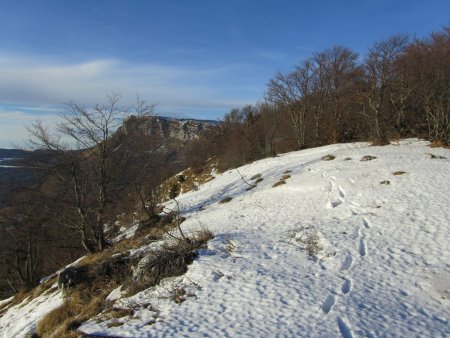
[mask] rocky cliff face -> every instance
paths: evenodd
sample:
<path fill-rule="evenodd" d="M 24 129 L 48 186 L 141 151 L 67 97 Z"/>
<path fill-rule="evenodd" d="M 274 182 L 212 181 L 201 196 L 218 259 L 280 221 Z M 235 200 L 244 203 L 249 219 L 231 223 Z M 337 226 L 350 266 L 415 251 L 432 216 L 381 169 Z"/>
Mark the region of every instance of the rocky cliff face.
<path fill-rule="evenodd" d="M 177 119 L 157 116 L 145 117 L 130 116 L 119 129 L 118 132 L 127 135 L 131 135 L 136 134 L 144 136 L 153 136 L 170 140 L 175 140 L 183 142 L 189 141 L 195 139 L 206 129 L 216 124 L 218 122 L 205 120 L 183 119 Z"/>

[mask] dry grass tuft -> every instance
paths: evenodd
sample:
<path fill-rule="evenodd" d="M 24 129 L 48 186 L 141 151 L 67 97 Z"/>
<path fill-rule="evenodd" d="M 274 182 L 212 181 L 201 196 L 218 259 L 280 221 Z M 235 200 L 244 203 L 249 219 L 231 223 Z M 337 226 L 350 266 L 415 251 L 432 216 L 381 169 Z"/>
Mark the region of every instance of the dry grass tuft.
<path fill-rule="evenodd" d="M 324 156 L 321 158 L 323 161 L 330 161 L 335 159 L 336 157 L 333 155 L 329 154 Z"/>
<path fill-rule="evenodd" d="M 310 256 L 316 258 L 318 254 L 321 250 L 323 250 L 322 246 L 320 244 L 320 238 L 319 234 L 317 230 L 315 230 L 308 234 L 308 235 L 305 241 L 306 246 L 306 250 Z"/>
<path fill-rule="evenodd" d="M 286 184 L 286 182 L 282 180 L 281 180 L 277 182 L 271 187 L 273 188 Z"/>
<path fill-rule="evenodd" d="M 446 159 L 446 157 L 438 155 L 436 155 L 429 153 L 431 154 L 427 154 L 429 155 L 431 159 Z"/>
<path fill-rule="evenodd" d="M 196 231 L 195 231 L 193 240 L 192 241 L 197 243 L 198 248 L 199 248 L 205 245 L 210 240 L 214 238 L 214 234 L 212 231 L 205 227 L 202 227 L 202 228 Z"/>
<path fill-rule="evenodd" d="M 263 178 L 259 177 L 261 178 L 258 178 L 255 182 L 255 184 L 257 184 L 263 181 Z"/>
<path fill-rule="evenodd" d="M 390 181 L 386 180 L 382 181 L 381 180 L 380 184 L 385 185 L 390 185 Z"/>
<path fill-rule="evenodd" d="M 362 157 L 360 161 L 370 161 L 376 159 L 377 157 L 369 155 L 366 155 Z"/>
<path fill-rule="evenodd" d="M 250 178 L 250 180 L 256 180 L 260 178 L 261 178 L 262 175 L 259 173 L 255 175 Z"/>
<path fill-rule="evenodd" d="M 292 175 L 286 174 L 282 176 L 281 180 L 285 181 L 286 180 L 292 177 L 290 176 Z"/>
<path fill-rule="evenodd" d="M 394 173 L 392 174 L 397 176 L 402 175 L 406 173 L 405 171 L 397 171 L 393 172 Z"/>

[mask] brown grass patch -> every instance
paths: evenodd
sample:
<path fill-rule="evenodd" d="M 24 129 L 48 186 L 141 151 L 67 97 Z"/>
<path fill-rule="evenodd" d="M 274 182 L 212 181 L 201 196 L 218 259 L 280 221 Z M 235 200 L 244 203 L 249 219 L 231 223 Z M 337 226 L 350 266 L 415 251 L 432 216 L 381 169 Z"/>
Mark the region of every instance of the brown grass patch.
<path fill-rule="evenodd" d="M 445 143 L 439 140 L 434 140 L 429 146 L 429 147 L 434 148 L 441 148 L 450 149 L 450 145 L 449 144 L 445 144 Z"/>
<path fill-rule="evenodd" d="M 166 180 L 161 186 L 161 202 L 171 199 L 169 197 L 171 188 L 175 185 L 177 185 L 180 192 L 184 193 L 196 189 L 198 185 L 200 185 L 210 181 L 214 179 L 214 176 L 212 176 L 212 172 L 217 169 L 217 165 L 216 161 L 207 161 L 202 167 L 198 168 L 189 168 L 181 173 Z"/>
<path fill-rule="evenodd" d="M 104 307 L 104 299 L 107 294 L 101 295 L 92 294 L 84 289 L 71 292 L 69 296 L 65 300 L 64 304 L 48 313 L 38 324 L 37 329 L 37 333 L 41 338 L 50 337 L 78 337 L 77 328 L 85 321 L 100 313 Z"/>
<path fill-rule="evenodd" d="M 371 146 L 383 146 L 390 145 L 390 144 L 389 140 L 377 139 L 376 139 L 372 141 Z"/>
<path fill-rule="evenodd" d="M 271 187 L 273 188 L 286 184 L 286 182 L 282 180 L 277 182 Z"/>
<path fill-rule="evenodd" d="M 291 175 L 286 174 L 282 176 L 281 180 L 284 181 L 292 177 L 291 176 Z"/>
<path fill-rule="evenodd" d="M 263 181 L 263 178 L 259 177 L 261 178 L 258 178 L 255 182 L 255 184 L 258 184 Z"/>

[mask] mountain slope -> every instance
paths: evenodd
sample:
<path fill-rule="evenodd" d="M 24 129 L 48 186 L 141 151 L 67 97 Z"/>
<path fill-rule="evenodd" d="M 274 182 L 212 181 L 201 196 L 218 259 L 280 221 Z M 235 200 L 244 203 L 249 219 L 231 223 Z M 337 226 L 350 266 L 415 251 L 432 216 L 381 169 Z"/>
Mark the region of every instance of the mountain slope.
<path fill-rule="evenodd" d="M 78 329 L 88 334 L 125 337 L 206 336 L 303 336 L 308 337 L 449 336 L 450 252 L 448 245 L 450 212 L 450 152 L 445 149 L 431 149 L 426 141 L 406 140 L 397 145 L 373 147 L 363 143 L 334 145 L 290 153 L 264 160 L 225 173 L 195 190 L 178 197 L 182 215 L 188 219 L 182 224 L 185 231 L 195 231 L 204 225 L 215 233 L 215 237 L 199 255 L 184 276 L 165 279 L 160 285 L 120 300 L 117 291 L 110 297 L 118 308 L 133 308 L 133 314 L 117 319 L 91 319 Z M 8 310 L 2 319 L 0 329 L 6 337 L 12 325 L 10 321 L 20 308 Z M 249 186 L 255 181 L 258 173 L 263 179 L 254 187 Z M 44 303 L 59 297 L 55 292 L 53 297 L 42 298 Z M 329 154 L 336 157 L 326 162 L 322 157 Z M 366 161 L 360 160 L 367 155 L 373 156 Z"/>

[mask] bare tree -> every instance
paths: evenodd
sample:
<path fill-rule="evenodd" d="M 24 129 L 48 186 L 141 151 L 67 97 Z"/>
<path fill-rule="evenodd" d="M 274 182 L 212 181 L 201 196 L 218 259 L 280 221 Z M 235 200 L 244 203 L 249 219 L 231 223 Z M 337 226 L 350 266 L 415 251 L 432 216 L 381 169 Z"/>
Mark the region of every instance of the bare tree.
<path fill-rule="evenodd" d="M 65 194 L 64 204 L 66 208 L 60 214 L 61 219 L 66 225 L 78 230 L 84 248 L 89 252 L 105 249 L 106 243 L 104 231 L 105 224 L 108 220 L 106 214 L 108 205 L 112 202 L 110 196 L 114 180 L 124 168 L 128 156 L 112 138 L 114 132 L 122 122 L 124 109 L 118 105 L 120 99 L 120 95 L 110 95 L 106 104 L 102 105 L 96 105 L 92 110 L 75 103 L 66 104 L 66 110 L 59 115 L 61 120 L 57 128 L 58 134 L 52 133 L 40 122 L 36 122 L 29 128 L 30 142 L 35 147 L 51 151 L 52 157 L 51 161 L 44 164 L 40 163 L 37 167 L 56 178 Z M 70 143 L 62 143 L 63 139 Z"/>
<path fill-rule="evenodd" d="M 372 121 L 375 134 L 379 142 L 384 143 L 388 143 L 387 125 L 387 121 L 389 117 L 387 113 L 388 109 L 385 105 L 389 102 L 389 91 L 396 79 L 398 75 L 395 68 L 396 60 L 404 53 L 408 40 L 407 36 L 401 35 L 394 35 L 388 39 L 376 43 L 370 48 L 364 64 L 365 74 L 368 87 L 366 94 L 366 105 L 363 114 L 370 118 Z"/>
<path fill-rule="evenodd" d="M 311 96 L 313 88 L 313 63 L 308 59 L 296 67 L 294 71 L 286 75 L 279 73 L 271 79 L 268 85 L 267 100 L 273 103 L 279 104 L 287 107 L 296 135 L 298 149 L 305 147 L 306 143 L 305 133 L 306 131 L 306 116 L 307 112 L 311 111 Z"/>
<path fill-rule="evenodd" d="M 407 49 L 405 58 L 403 59 L 407 73 L 407 81 L 412 81 L 414 95 L 409 95 L 414 97 L 414 104 L 418 110 L 420 116 L 425 119 L 428 133 L 428 137 L 432 140 L 437 140 L 448 144 L 450 141 L 450 35 L 450 27 L 446 27 L 442 32 L 434 33 L 429 38 L 416 41 Z"/>
<path fill-rule="evenodd" d="M 316 71 L 316 92 L 319 97 L 319 105 L 318 110 L 320 111 L 324 109 L 325 104 L 329 104 L 329 108 L 333 115 L 335 139 L 334 141 L 341 141 L 343 136 L 342 123 L 343 116 L 347 109 L 345 99 L 349 94 L 356 78 L 358 74 L 358 68 L 357 63 L 358 55 L 347 48 L 342 46 L 335 46 L 322 52 L 314 54 L 314 58 Z"/>

